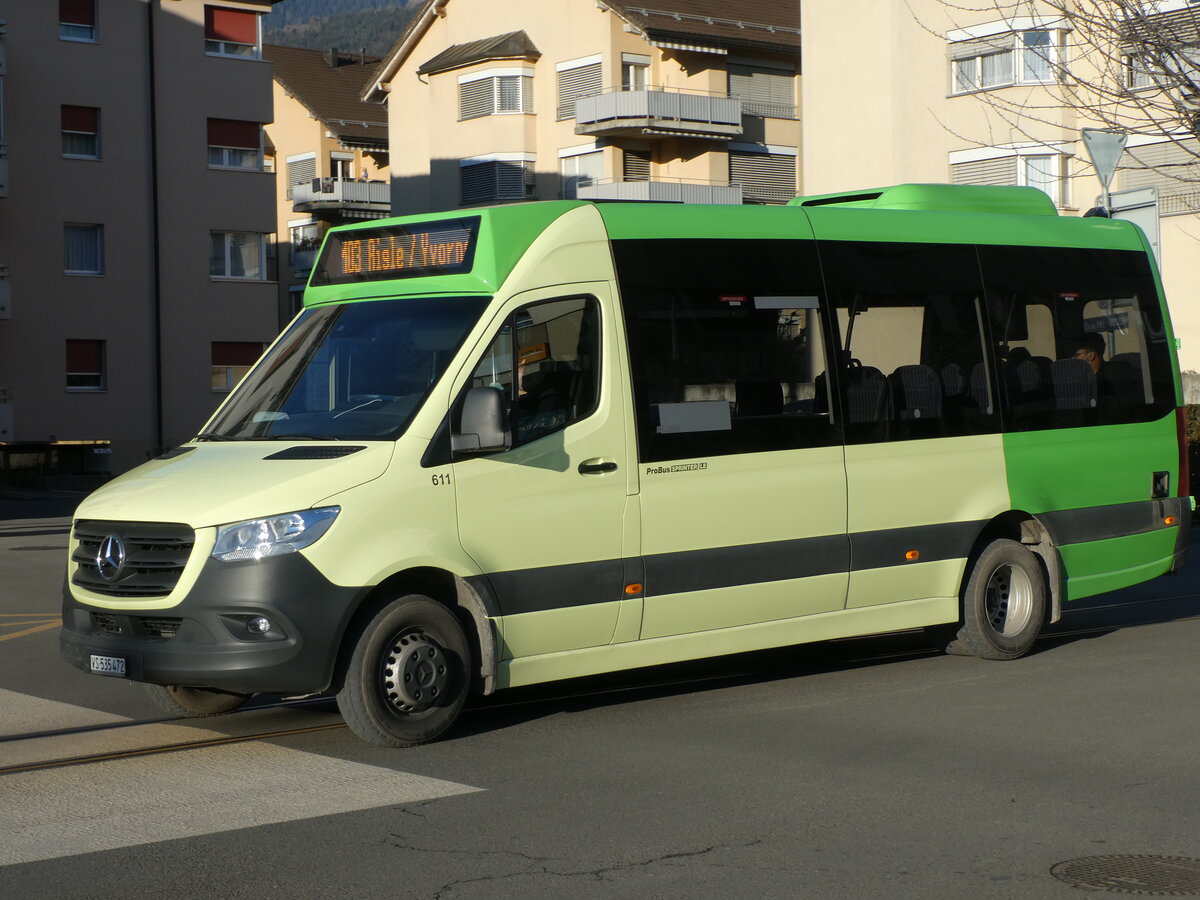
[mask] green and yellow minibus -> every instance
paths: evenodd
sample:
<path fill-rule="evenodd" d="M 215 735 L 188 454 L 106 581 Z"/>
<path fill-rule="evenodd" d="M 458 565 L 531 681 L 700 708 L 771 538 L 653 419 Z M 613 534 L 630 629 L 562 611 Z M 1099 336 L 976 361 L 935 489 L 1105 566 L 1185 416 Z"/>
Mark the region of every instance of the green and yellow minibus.
<path fill-rule="evenodd" d="M 144 682 L 166 707 L 198 716 L 230 711 L 252 694 L 335 694 L 348 725 L 364 740 L 397 747 L 432 740 L 450 728 L 470 693 L 658 664 L 895 630 L 926 628 L 954 651 L 991 659 L 1019 658 L 1070 601 L 1155 578 L 1181 565 L 1192 512 L 1174 338 L 1146 237 L 1130 222 L 1061 216 L 1036 188 L 904 185 L 755 208 L 551 201 L 388 219 L 337 228 L 327 234 L 298 315 L 193 439 L 103 486 L 77 508 L 71 539 L 60 648 L 68 661 L 89 672 Z"/>

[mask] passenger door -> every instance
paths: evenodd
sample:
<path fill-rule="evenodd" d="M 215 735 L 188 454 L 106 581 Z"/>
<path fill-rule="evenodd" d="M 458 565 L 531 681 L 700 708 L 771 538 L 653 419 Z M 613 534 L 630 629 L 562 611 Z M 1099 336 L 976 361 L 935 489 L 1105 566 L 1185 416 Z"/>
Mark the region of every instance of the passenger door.
<path fill-rule="evenodd" d="M 621 379 L 615 377 L 618 339 L 608 285 L 594 284 L 523 293 L 508 303 L 489 343 L 475 361 L 467 387 L 493 386 L 505 393 L 514 442 L 508 451 L 458 460 L 453 465 L 461 544 L 488 579 L 502 613 L 497 623 L 502 639 L 501 658 L 525 657 L 610 643 L 624 594 L 623 541 L 629 460 Z"/>
<path fill-rule="evenodd" d="M 638 474 L 644 585 L 643 639 L 739 627 L 841 609 L 845 600 L 848 560 L 844 466 L 840 436 L 831 418 L 825 360 L 828 331 L 819 307 L 820 282 L 812 240 L 615 240 L 614 251 L 629 339 L 639 457 Z"/>

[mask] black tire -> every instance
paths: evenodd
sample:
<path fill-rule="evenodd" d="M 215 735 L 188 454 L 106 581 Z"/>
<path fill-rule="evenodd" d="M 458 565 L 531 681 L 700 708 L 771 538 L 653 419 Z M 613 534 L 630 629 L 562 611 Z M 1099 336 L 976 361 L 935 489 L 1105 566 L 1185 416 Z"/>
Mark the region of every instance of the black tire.
<path fill-rule="evenodd" d="M 338 707 L 352 732 L 369 743 L 390 747 L 407 747 L 431 741 L 442 735 L 455 721 L 467 697 L 470 648 L 464 630 L 452 611 L 426 596 L 413 594 L 397 598 L 381 610 L 362 631 L 351 655 L 343 686 L 337 697 Z"/>
<path fill-rule="evenodd" d="M 1032 551 L 1015 541 L 1002 539 L 990 543 L 978 557 L 963 588 L 963 623 L 957 634 L 957 642 L 967 653 L 984 659 L 1007 660 L 1018 658 L 1029 651 L 1041 630 L 1046 614 L 1047 582 L 1041 563 Z"/>
<path fill-rule="evenodd" d="M 211 689 L 180 686 L 169 686 L 150 684 L 144 686 L 152 702 L 160 712 L 171 715 L 183 714 L 195 718 L 203 718 L 217 716 L 229 713 L 240 707 L 249 699 L 249 695 L 225 692 Z"/>

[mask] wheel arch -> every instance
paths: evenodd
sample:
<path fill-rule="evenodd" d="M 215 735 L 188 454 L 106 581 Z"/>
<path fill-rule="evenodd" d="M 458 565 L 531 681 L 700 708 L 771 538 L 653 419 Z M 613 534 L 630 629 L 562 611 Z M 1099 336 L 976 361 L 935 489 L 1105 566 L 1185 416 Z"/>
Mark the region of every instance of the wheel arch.
<path fill-rule="evenodd" d="M 984 549 L 992 542 L 998 539 L 1009 539 L 1020 543 L 1025 546 L 1041 560 L 1049 591 L 1049 602 L 1047 610 L 1047 624 L 1053 624 L 1061 618 L 1062 603 L 1065 595 L 1065 572 L 1058 549 L 1049 530 L 1037 516 L 1021 510 L 1009 510 L 995 517 L 984 525 L 977 536 L 968 556 L 963 583 L 969 578 L 975 562 Z"/>
<path fill-rule="evenodd" d="M 333 677 L 330 689 L 335 692 L 341 689 L 356 642 L 372 619 L 395 598 L 408 594 L 421 594 L 449 608 L 458 617 L 472 650 L 473 691 L 485 695 L 494 692 L 496 671 L 496 640 L 491 618 L 495 605 L 484 579 L 467 579 L 437 567 L 415 567 L 392 574 L 368 592 L 352 613 L 340 636 Z"/>

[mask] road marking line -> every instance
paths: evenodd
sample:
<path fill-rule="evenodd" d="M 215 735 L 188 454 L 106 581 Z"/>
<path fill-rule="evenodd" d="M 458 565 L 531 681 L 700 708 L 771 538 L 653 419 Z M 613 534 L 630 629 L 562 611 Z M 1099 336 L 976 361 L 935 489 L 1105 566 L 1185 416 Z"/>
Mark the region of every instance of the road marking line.
<path fill-rule="evenodd" d="M 43 618 L 55 617 L 59 614 L 55 613 L 0 613 L 0 618 L 30 618 L 34 617 Z"/>
<path fill-rule="evenodd" d="M 388 806 L 395 806 L 476 792 L 480 788 L 255 742 L 0 777 L 0 806 L 4 811 L 6 839 L 0 843 L 0 866 L 60 858 Z"/>
<path fill-rule="evenodd" d="M 0 642 L 25 636 L 54 628 L 61 627 L 61 622 L 55 621 L 21 631 L 0 636 Z"/>
<path fill-rule="evenodd" d="M 43 618 L 39 619 L 15 622 L 0 622 L 0 628 L 12 628 L 24 626 L 44 624 L 52 622 L 56 624 L 60 621 L 57 616 L 52 618 Z"/>

